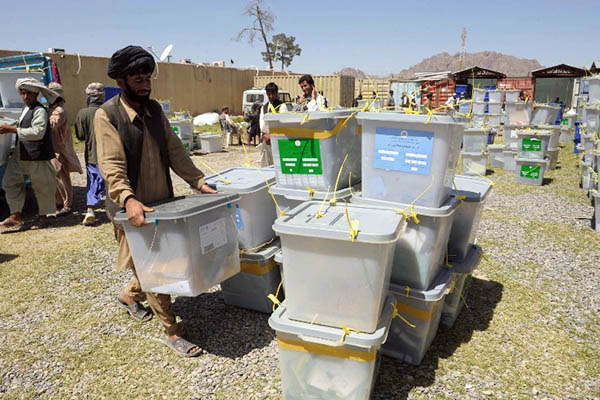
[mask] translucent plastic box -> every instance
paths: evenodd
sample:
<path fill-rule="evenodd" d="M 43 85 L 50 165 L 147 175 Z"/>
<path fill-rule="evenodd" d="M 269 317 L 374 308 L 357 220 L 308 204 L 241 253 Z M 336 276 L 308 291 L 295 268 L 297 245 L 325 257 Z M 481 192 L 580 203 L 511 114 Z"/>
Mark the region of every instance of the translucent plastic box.
<path fill-rule="evenodd" d="M 200 145 L 203 153 L 221 152 L 222 148 L 222 137 L 218 134 L 200 134 L 199 136 L 200 140 Z"/>
<path fill-rule="evenodd" d="M 477 152 L 461 152 L 462 164 L 462 173 L 465 175 L 480 175 L 485 176 L 487 171 L 487 153 Z"/>
<path fill-rule="evenodd" d="M 417 220 L 410 218 L 405 231 L 401 236 L 396 245 L 391 278 L 391 283 L 403 285 L 421 290 L 427 289 L 444 263 L 447 246 L 452 226 L 454 215 L 459 205 L 459 201 L 455 196 L 451 196 L 441 208 L 413 207 Z M 410 216 L 412 214 L 410 205 L 380 201 L 365 198 L 361 196 L 353 196 L 352 202 L 356 204 L 375 206 L 394 210 L 398 213 L 403 213 Z"/>
<path fill-rule="evenodd" d="M 360 181 L 361 171 L 361 135 L 356 121 L 354 110 L 337 110 L 328 112 L 294 113 L 270 113 L 264 116 L 270 131 L 274 163 L 276 173 L 277 183 L 280 187 L 297 188 L 303 189 L 309 186 L 315 190 L 326 191 L 336 190 L 337 180 L 337 190 L 349 187 L 349 174 L 353 176 L 353 184 Z"/>
<path fill-rule="evenodd" d="M 479 128 L 466 128 L 463 137 L 462 150 L 468 152 L 481 152 L 486 150 L 487 146 L 488 136 L 488 132 L 483 129 Z"/>
<path fill-rule="evenodd" d="M 487 92 L 489 97 L 488 101 L 491 103 L 500 103 L 500 104 L 504 102 L 504 91 L 502 90 L 488 90 Z"/>
<path fill-rule="evenodd" d="M 460 261 L 464 260 L 470 247 L 475 243 L 484 203 L 491 189 L 491 184 L 489 180 L 476 177 L 457 175 L 455 179 L 456 188 L 460 196 L 465 196 L 462 202 L 456 211 L 454 217 L 448 244 L 448 259 L 455 261 Z"/>
<path fill-rule="evenodd" d="M 188 139 L 193 139 L 193 125 L 192 120 L 178 120 L 170 119 L 169 122 L 174 132 L 181 140 Z"/>
<path fill-rule="evenodd" d="M 600 127 L 600 110 L 599 106 L 591 107 L 585 105 L 585 116 L 582 121 L 586 124 L 586 132 L 598 132 Z"/>
<path fill-rule="evenodd" d="M 457 263 L 453 263 L 451 270 L 454 274 L 450 290 L 445 299 L 440 323 L 445 327 L 449 328 L 453 326 L 463 307 L 468 292 L 470 277 L 472 273 L 479 264 L 483 251 L 479 246 L 474 245 L 470 247 L 467 255 L 463 262 Z"/>
<path fill-rule="evenodd" d="M 471 119 L 471 125 L 474 127 L 483 127 L 487 126 L 487 114 L 472 114 Z"/>
<path fill-rule="evenodd" d="M 223 193 L 234 193 L 239 194 L 241 200 L 234 205 L 235 210 L 236 224 L 239 234 L 239 244 L 241 249 L 252 249 L 272 239 L 275 235 L 272 226 L 277 216 L 273 201 L 269 192 L 269 185 L 275 185 L 275 173 L 273 168 L 252 168 L 238 167 L 225 170 L 205 178 L 207 183 Z"/>
<path fill-rule="evenodd" d="M 464 130 L 465 119 L 439 115 L 431 117 L 424 115 L 408 115 L 396 113 L 359 113 L 357 117 L 363 128 L 362 138 L 363 142 L 362 187 L 364 197 L 403 203 L 410 203 L 416 200 L 416 205 L 428 207 L 439 207 L 445 202 L 451 192 L 451 186 L 457 163 Z"/>
<path fill-rule="evenodd" d="M 589 104 L 596 105 L 600 102 L 600 76 L 594 76 L 586 78 L 588 82 L 588 100 Z"/>
<path fill-rule="evenodd" d="M 554 126 L 549 129 L 551 133 L 548 144 L 548 149 L 557 149 L 558 147 L 559 140 L 560 134 L 559 126 Z"/>
<path fill-rule="evenodd" d="M 516 168 L 516 162 L 515 160 L 517 156 L 518 152 L 515 150 L 506 149 L 503 151 L 504 159 L 504 169 L 508 171 L 514 171 Z"/>
<path fill-rule="evenodd" d="M 490 167 L 493 168 L 504 167 L 504 156 L 503 154 L 504 146 L 500 144 L 492 144 L 487 146 L 489 161 Z"/>
<path fill-rule="evenodd" d="M 592 194 L 594 201 L 594 205 L 595 225 L 594 229 L 595 228 L 596 232 L 600 232 L 600 193 L 597 191 L 592 193 Z"/>
<path fill-rule="evenodd" d="M 125 212 L 119 212 L 114 219 L 123 225 L 138 277 L 143 291 L 184 296 L 197 296 L 240 271 L 238 243 L 238 233 L 235 224 L 233 203 L 239 200 L 239 195 L 204 195 L 179 197 L 163 203 L 152 205 L 154 212 L 145 214 L 148 225 L 137 228 L 130 225 Z"/>
<path fill-rule="evenodd" d="M 15 138 L 15 134 L 2 134 L 0 137 L 0 166 L 1 166 L 8 161 L 9 154 L 13 145 Z M 12 125 L 17 122 L 16 119 L 6 118 L 2 117 L 2 110 L 0 107 L 0 125 L 5 124 Z M 1 186 L 1 179 L 0 181 L 0 188 Z"/>
<path fill-rule="evenodd" d="M 548 165 L 548 170 L 552 170 L 556 169 L 558 160 L 559 150 L 558 148 L 554 149 L 549 149 L 547 153 L 547 157 L 549 162 Z"/>
<path fill-rule="evenodd" d="M 518 158 L 516 160 L 516 183 L 523 184 L 541 186 L 543 182 L 544 173 L 548 166 L 548 160 L 537 160 Z"/>
<path fill-rule="evenodd" d="M 510 103 L 515 103 L 517 102 L 519 98 L 520 90 L 518 89 L 512 89 L 508 90 L 505 90 L 505 101 L 507 104 Z"/>
<path fill-rule="evenodd" d="M 352 332 L 346 336 L 343 329 L 322 326 L 294 321 L 289 315 L 289 311 L 286 306 L 287 301 L 273 313 L 269 319 L 269 325 L 276 331 L 281 375 L 283 399 L 317 399 L 368 400 L 376 378 L 379 357 L 378 352 L 388 336 L 395 300 L 393 296 L 388 295 L 382 315 L 378 316 L 379 322 L 374 332 L 369 334 Z"/>
<path fill-rule="evenodd" d="M 403 217 L 393 210 L 385 210 L 350 204 L 324 205 L 320 202 L 305 202 L 276 220 L 273 228 L 281 238 L 285 279 L 284 286 L 289 317 L 294 320 L 335 327 L 344 326 L 366 332 L 374 332 L 383 306 L 391 274 L 396 244 L 402 233 Z"/>
<path fill-rule="evenodd" d="M 334 199 L 342 204 L 344 200 L 350 201 L 349 200 L 353 193 L 360 193 L 360 183 L 350 188 L 350 187 L 338 190 L 337 192 L 311 191 L 307 189 L 289 188 L 279 187 L 279 185 L 275 185 L 271 187 L 272 192 L 275 197 L 277 204 L 282 211 L 290 210 L 296 207 L 306 201 L 324 201 L 328 203 Z M 272 205 L 276 208 L 274 204 Z"/>
<path fill-rule="evenodd" d="M 536 129 L 528 130 L 521 129 L 517 130 L 518 144 L 518 157 L 528 159 L 543 160 L 546 155 L 552 131 L 548 130 L 538 130 Z"/>
<path fill-rule="evenodd" d="M 507 125 L 518 126 L 526 126 L 530 124 L 532 115 L 532 102 L 524 102 L 520 101 L 522 102 L 506 103 L 505 107 L 508 119 Z"/>
<path fill-rule="evenodd" d="M 488 112 L 487 107 L 488 103 L 483 101 L 473 101 L 472 106 L 472 113 L 477 114 L 483 114 Z"/>
<path fill-rule="evenodd" d="M 531 125 L 539 126 L 546 125 L 553 125 L 557 118 L 558 114 L 560 110 L 560 106 L 555 106 L 547 104 L 540 104 L 538 103 L 533 111 L 531 122 Z"/>
<path fill-rule="evenodd" d="M 221 290 L 225 303 L 248 309 L 270 314 L 273 308 L 273 304 L 268 295 L 275 294 L 281 281 L 280 268 L 274 259 L 275 254 L 280 251 L 280 245 L 278 240 L 266 246 L 255 252 L 251 253 L 249 252 L 240 254 L 240 272 L 232 277 L 221 283 Z M 278 300 L 283 301 L 283 290 L 279 290 Z"/>
<path fill-rule="evenodd" d="M 487 116 L 487 126 L 492 127 L 499 127 L 501 124 L 501 114 L 495 114 L 489 113 Z"/>
<path fill-rule="evenodd" d="M 502 103 L 489 102 L 488 105 L 487 111 L 489 114 L 500 115 L 502 111 Z"/>
<path fill-rule="evenodd" d="M 475 102 L 483 102 L 485 101 L 485 97 L 486 91 L 485 89 L 473 88 L 472 93 L 472 100 Z"/>
<path fill-rule="evenodd" d="M 398 313 L 403 319 L 397 317 L 393 319 L 387 339 L 382 350 L 384 355 L 400 360 L 413 365 L 419 365 L 430 346 L 438 330 L 440 319 L 444 306 L 445 297 L 449 291 L 452 280 L 452 274 L 445 268 L 439 274 L 427 290 L 412 290 L 408 292 L 403 285 L 390 285 L 390 291 L 396 298 L 396 306 Z"/>

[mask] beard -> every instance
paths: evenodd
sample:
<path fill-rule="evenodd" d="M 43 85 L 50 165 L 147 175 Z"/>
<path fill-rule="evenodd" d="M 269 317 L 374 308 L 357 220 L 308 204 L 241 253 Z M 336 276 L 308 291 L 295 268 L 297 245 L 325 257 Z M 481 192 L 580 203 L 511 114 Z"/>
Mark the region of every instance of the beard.
<path fill-rule="evenodd" d="M 126 97 L 137 103 L 142 104 L 143 104 L 147 103 L 150 98 L 150 92 L 146 95 L 139 95 L 128 85 L 126 81 L 125 82 L 125 93 Z"/>

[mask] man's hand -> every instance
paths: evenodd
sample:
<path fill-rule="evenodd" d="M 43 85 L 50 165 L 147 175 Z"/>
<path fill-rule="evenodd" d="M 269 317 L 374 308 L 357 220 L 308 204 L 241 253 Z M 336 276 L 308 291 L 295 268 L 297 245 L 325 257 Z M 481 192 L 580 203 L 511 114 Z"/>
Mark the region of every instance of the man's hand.
<path fill-rule="evenodd" d="M 302 95 L 299 99 L 297 103 L 299 104 L 303 104 L 306 100 L 306 96 L 304 95 Z"/>
<path fill-rule="evenodd" d="M 128 198 L 126 201 L 125 206 L 128 218 L 128 220 L 132 226 L 137 227 L 141 227 L 149 224 L 145 221 L 145 212 L 151 212 L 155 210 L 146 206 L 133 197 Z"/>
<path fill-rule="evenodd" d="M 207 184 L 203 184 L 199 189 L 200 192 L 204 194 L 217 194 L 218 192 L 218 191 L 214 189 Z"/>
<path fill-rule="evenodd" d="M 315 100 L 317 99 L 318 93 L 315 87 L 313 85 L 311 96 L 312 99 Z"/>
<path fill-rule="evenodd" d="M 12 126 L 7 124 L 3 124 L 1 125 L 0 126 L 0 134 L 4 134 L 17 133 L 17 128 L 14 126 Z"/>
<path fill-rule="evenodd" d="M 270 135 L 271 134 L 263 134 L 263 142 L 268 145 L 270 145 L 271 144 Z"/>

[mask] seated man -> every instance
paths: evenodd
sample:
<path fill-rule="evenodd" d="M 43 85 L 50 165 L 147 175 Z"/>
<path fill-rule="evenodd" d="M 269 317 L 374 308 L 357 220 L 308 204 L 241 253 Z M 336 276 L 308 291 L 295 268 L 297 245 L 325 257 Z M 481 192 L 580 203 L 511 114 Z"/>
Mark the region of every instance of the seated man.
<path fill-rule="evenodd" d="M 229 113 L 229 106 L 223 106 L 221 112 L 219 116 L 219 122 L 221 126 L 223 137 L 225 141 L 224 146 L 226 148 L 231 144 L 233 144 L 231 134 L 237 134 L 239 138 L 240 143 L 241 141 L 242 128 L 241 125 L 233 121 Z"/>

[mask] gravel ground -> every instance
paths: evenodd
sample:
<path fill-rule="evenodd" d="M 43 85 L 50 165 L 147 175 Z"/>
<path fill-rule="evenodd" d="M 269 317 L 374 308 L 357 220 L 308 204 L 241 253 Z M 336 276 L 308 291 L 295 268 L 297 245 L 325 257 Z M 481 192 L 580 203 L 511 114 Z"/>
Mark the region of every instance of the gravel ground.
<path fill-rule="evenodd" d="M 116 249 L 110 225 L 102 214 L 98 225 L 90 228 L 79 225 L 84 209 L 85 176 L 72 175 L 76 191 L 75 214 L 55 220 L 52 229 L 0 235 L 0 398 L 106 398 L 281 399 L 278 353 L 274 333 L 267 324 L 268 316 L 224 304 L 218 287 L 195 298 L 174 298 L 174 308 L 191 338 L 208 353 L 196 359 L 181 359 L 162 344 L 159 322 L 136 323 L 116 306 L 115 297 L 131 275 L 113 270 Z M 562 148 L 559 169 L 548 173 L 549 184 L 539 188 L 514 185 L 514 176 L 501 170 L 493 170 L 494 189 L 486 204 L 479 232 L 479 244 L 485 249 L 485 258 L 476 272 L 464 308 L 453 329 L 440 329 L 421 366 L 410 366 L 382 356 L 373 399 L 472 398 L 508 398 L 589 399 L 600 398 L 600 304 L 599 287 L 600 236 L 590 229 L 592 210 L 583 191 L 578 188 L 576 159 Z M 229 152 L 193 157 L 200 168 L 207 170 L 200 160 L 216 170 L 247 163 L 245 153 L 235 145 Z M 186 183 L 175 177 L 176 193 L 190 193 Z M 258 159 L 258 152 L 249 148 L 251 163 Z"/>

